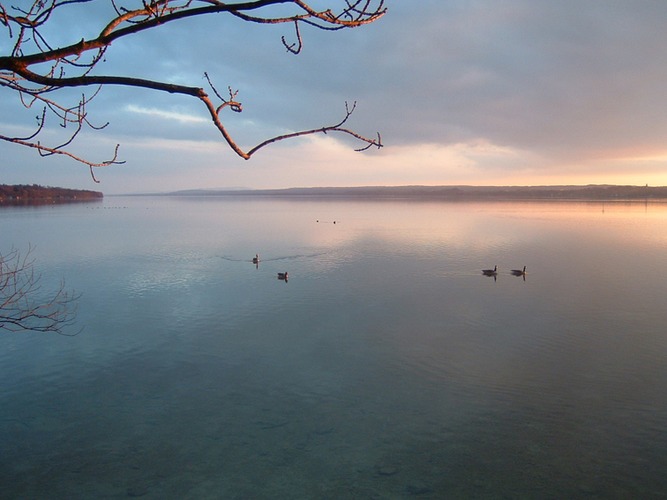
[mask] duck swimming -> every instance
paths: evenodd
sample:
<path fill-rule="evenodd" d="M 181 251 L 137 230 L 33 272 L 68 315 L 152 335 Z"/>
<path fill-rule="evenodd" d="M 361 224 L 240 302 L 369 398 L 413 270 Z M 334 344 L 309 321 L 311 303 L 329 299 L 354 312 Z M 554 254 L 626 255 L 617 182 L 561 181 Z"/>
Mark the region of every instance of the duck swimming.
<path fill-rule="evenodd" d="M 278 272 L 277 276 L 279 280 L 283 280 L 287 282 L 288 280 L 288 274 L 287 272 L 283 272 L 285 273 Z"/>
<path fill-rule="evenodd" d="M 254 258 L 253 256 L 252 263 L 254 264 L 258 264 L 259 262 L 259 257 L 257 253 Z"/>
<path fill-rule="evenodd" d="M 511 270 L 511 274 L 515 276 L 525 276 L 526 274 L 526 266 L 524 266 L 522 271 L 517 269 Z"/>
<path fill-rule="evenodd" d="M 497 275 L 497 266 L 494 266 L 494 269 L 488 269 L 482 270 L 482 273 L 486 276 L 493 276 Z"/>

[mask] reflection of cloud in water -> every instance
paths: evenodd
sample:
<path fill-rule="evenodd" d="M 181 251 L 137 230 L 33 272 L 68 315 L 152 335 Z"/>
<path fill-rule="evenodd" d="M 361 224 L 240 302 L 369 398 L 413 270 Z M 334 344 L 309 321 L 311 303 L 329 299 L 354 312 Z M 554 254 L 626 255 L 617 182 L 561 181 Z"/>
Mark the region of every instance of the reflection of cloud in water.
<path fill-rule="evenodd" d="M 150 271 L 140 272 L 132 276 L 128 283 L 128 290 L 131 295 L 143 295 L 152 291 L 163 291 L 169 288 L 182 288 L 191 285 L 201 277 L 201 273 L 193 272 L 186 270 L 173 270 L 175 269 L 164 270 L 154 269 Z"/>
<path fill-rule="evenodd" d="M 176 288 L 184 289 L 203 280 L 202 268 L 210 264 L 211 260 L 201 256 L 200 254 L 185 252 L 181 254 L 176 254 L 171 258 L 164 255 L 153 255 L 153 258 L 147 261 L 137 263 L 137 270 L 131 274 L 127 284 L 128 292 L 133 296 L 138 296 L 153 292 Z"/>
<path fill-rule="evenodd" d="M 607 203 L 605 212 L 600 202 L 568 202 L 540 201 L 431 202 L 377 201 L 352 203 L 347 206 L 350 213 L 343 213 L 345 224 L 333 231 L 331 226 L 313 231 L 314 239 L 321 235 L 337 235 L 340 244 L 348 244 L 353 240 L 382 240 L 399 252 L 426 254 L 448 250 L 473 249 L 478 254 L 502 254 L 520 242 L 525 247 L 529 244 L 537 244 L 545 238 L 554 238 L 554 230 L 568 234 L 576 230 L 587 234 L 599 231 L 601 216 L 608 224 L 613 218 L 620 226 L 637 217 L 638 211 L 645 217 L 664 217 L 666 207 L 652 203 L 648 208 L 641 204 L 624 204 Z"/>

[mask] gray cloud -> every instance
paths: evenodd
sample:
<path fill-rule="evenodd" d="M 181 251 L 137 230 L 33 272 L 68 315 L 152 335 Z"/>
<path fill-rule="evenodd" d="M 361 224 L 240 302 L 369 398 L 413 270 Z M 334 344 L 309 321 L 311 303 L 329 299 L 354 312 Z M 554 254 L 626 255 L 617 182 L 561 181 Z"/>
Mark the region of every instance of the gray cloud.
<path fill-rule="evenodd" d="M 472 7 L 462 8 L 457 12 L 439 13 L 439 6 L 432 4 L 424 26 L 413 20 L 413 30 L 398 38 L 383 37 L 394 44 L 386 48 L 401 75 L 392 79 L 396 109 L 395 120 L 385 120 L 400 141 L 430 140 L 444 142 L 480 137 L 499 143 L 521 148 L 544 150 L 550 154 L 569 154 L 642 141 L 648 145 L 662 139 L 665 129 L 665 119 L 656 109 L 664 100 L 663 84 L 667 69 L 667 53 L 663 31 L 667 3 L 640 2 L 631 9 L 622 2 L 515 2 L 471 2 Z M 387 30 L 405 18 L 398 16 L 382 28 Z M 404 120 L 420 127 L 400 127 Z"/>

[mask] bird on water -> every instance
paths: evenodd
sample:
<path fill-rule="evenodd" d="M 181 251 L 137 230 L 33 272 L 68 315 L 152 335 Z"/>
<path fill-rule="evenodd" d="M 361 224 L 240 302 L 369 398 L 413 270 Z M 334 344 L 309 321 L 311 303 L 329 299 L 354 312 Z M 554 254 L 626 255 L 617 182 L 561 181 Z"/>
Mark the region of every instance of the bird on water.
<path fill-rule="evenodd" d="M 488 269 L 482 270 L 482 273 L 487 276 L 493 276 L 497 275 L 497 265 L 492 269 Z"/>
<path fill-rule="evenodd" d="M 522 270 L 518 270 L 518 269 L 511 270 L 511 274 L 515 276 L 525 276 L 526 274 L 526 266 L 524 266 Z"/>

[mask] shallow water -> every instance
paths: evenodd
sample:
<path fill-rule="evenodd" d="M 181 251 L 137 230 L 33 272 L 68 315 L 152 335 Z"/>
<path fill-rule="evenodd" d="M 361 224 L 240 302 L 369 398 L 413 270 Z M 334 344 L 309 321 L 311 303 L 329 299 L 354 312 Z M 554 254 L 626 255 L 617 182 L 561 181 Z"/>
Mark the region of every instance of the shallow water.
<path fill-rule="evenodd" d="M 0 210 L 1 251 L 31 245 L 46 288 L 62 279 L 81 294 L 76 337 L 31 334 L 0 334 L 0 498 L 455 498 L 663 498 L 667 493 L 667 308 L 667 205 L 656 203 L 455 203 L 380 201 L 373 202 L 213 198 L 109 197 L 101 204 Z M 483 276 L 480 269 L 499 266 L 497 278 Z M 509 274 L 527 265 L 526 279 Z M 277 273 L 287 271 L 289 282 L 278 280 Z"/>

